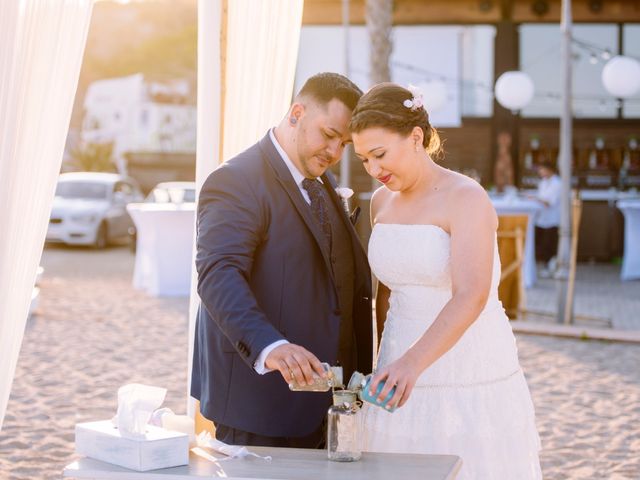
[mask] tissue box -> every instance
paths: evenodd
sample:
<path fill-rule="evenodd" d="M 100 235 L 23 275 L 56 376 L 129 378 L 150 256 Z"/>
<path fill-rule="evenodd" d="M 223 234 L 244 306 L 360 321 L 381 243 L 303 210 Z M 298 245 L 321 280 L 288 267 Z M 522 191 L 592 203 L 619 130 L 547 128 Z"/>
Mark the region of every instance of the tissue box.
<path fill-rule="evenodd" d="M 135 470 L 142 471 L 185 465 L 189 464 L 189 436 L 183 433 L 175 432 L 148 425 L 146 436 L 138 438 L 132 438 L 121 436 L 119 431 L 110 420 L 76 424 L 75 431 L 75 437 L 76 453 L 89 457 Z"/>

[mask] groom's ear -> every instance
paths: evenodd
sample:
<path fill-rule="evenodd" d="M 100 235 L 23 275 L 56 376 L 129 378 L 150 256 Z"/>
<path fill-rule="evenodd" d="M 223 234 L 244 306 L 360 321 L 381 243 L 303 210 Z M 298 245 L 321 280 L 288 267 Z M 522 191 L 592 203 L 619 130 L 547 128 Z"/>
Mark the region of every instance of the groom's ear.
<path fill-rule="evenodd" d="M 292 104 L 291 108 L 290 108 L 288 121 L 291 126 L 295 126 L 303 115 L 304 113 L 304 105 L 297 102 Z"/>

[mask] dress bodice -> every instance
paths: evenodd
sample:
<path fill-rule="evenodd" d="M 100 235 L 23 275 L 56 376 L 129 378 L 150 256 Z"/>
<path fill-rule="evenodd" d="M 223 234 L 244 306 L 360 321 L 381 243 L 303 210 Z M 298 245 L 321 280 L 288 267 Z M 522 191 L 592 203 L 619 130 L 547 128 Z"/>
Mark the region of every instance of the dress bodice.
<path fill-rule="evenodd" d="M 451 290 L 450 249 L 450 234 L 437 225 L 427 224 L 376 224 L 372 233 L 369 246 L 369 258 L 372 270 L 379 280 L 392 290 L 399 290 L 405 287 L 420 286 L 435 289 Z M 496 244 L 493 263 L 491 294 L 496 293 L 500 275 L 500 263 Z"/>
<path fill-rule="evenodd" d="M 379 363 L 385 364 L 401 356 L 427 329 L 435 320 L 452 297 L 451 260 L 451 239 L 449 233 L 435 225 L 375 224 L 369 243 L 369 259 L 372 270 L 376 277 L 390 289 L 389 305 L 380 352 Z M 479 316 L 454 346 L 422 375 L 418 383 L 429 383 L 481 381 L 508 374 L 518 369 L 518 364 L 501 364 L 502 350 L 515 350 L 515 344 L 510 325 L 498 296 L 498 287 L 500 276 L 500 262 L 496 242 L 494 252 L 491 287 L 486 305 Z"/>

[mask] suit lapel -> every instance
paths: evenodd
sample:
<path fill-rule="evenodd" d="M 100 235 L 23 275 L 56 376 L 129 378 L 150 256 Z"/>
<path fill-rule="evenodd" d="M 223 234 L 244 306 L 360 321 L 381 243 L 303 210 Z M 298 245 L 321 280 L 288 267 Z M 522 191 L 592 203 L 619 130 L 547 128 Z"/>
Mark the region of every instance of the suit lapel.
<path fill-rule="evenodd" d="M 371 279 L 368 258 L 355 227 L 351 222 L 349 217 L 345 210 L 342 202 L 335 190 L 337 185 L 335 179 L 331 173 L 327 172 L 322 178 L 326 189 L 332 201 L 340 213 L 342 220 L 350 234 L 354 259 L 356 286 L 358 282 L 364 282 L 363 286 L 366 290 L 368 296 L 371 296 L 371 287 L 370 283 Z"/>
<path fill-rule="evenodd" d="M 330 253 L 327 248 L 323 234 L 318 223 L 313 216 L 311 209 L 305 200 L 286 165 L 275 148 L 270 138 L 268 133 L 260 142 L 260 149 L 276 174 L 276 178 L 281 185 L 295 207 L 305 224 L 312 234 L 322 254 L 325 264 L 333 280 L 333 272 L 330 260 Z"/>
<path fill-rule="evenodd" d="M 358 245 L 358 250 L 364 252 L 354 225 L 351 222 L 349 217 L 345 209 L 342 201 L 336 192 L 337 185 L 334 177 L 329 171 L 322 176 L 323 183 L 333 204 L 340 213 L 339 214 L 345 226 L 350 233 L 352 240 L 352 242 Z"/>

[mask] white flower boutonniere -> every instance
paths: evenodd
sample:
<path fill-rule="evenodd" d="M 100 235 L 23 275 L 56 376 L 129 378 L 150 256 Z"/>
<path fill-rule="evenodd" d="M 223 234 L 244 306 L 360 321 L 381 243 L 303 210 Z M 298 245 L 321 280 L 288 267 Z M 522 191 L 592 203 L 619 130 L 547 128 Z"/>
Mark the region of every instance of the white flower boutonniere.
<path fill-rule="evenodd" d="M 349 198 L 353 196 L 354 192 L 353 190 L 347 187 L 339 187 L 335 189 L 335 190 L 337 194 L 341 199 L 346 213 L 347 213 L 348 216 L 350 214 L 349 209 L 349 201 L 348 203 Z"/>

